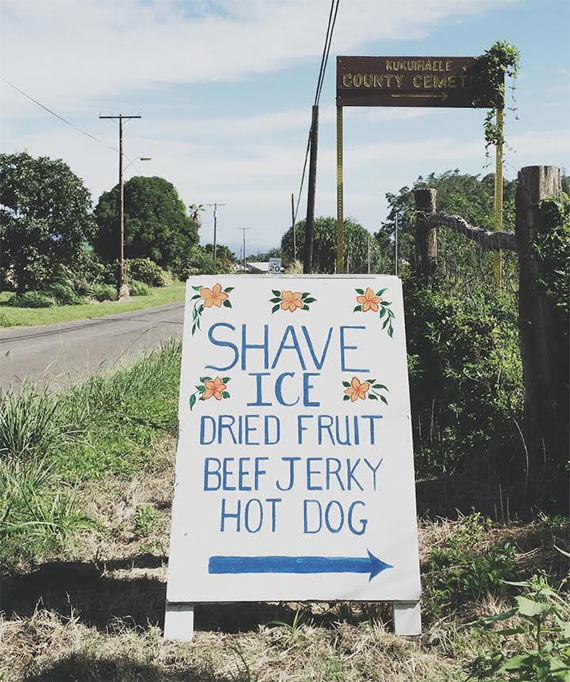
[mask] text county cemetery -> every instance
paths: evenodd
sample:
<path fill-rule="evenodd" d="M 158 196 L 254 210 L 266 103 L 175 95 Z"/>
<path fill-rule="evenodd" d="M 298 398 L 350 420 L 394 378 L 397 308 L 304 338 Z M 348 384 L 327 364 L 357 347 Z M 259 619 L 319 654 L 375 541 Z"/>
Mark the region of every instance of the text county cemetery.
<path fill-rule="evenodd" d="M 401 286 L 397 277 L 360 277 L 260 278 L 240 276 L 188 280 L 179 418 L 180 422 L 167 598 L 166 636 L 187 640 L 191 635 L 194 602 L 331 600 L 342 599 L 395 602 L 396 630 L 404 634 L 419 633 L 419 574 L 410 415 Z"/>

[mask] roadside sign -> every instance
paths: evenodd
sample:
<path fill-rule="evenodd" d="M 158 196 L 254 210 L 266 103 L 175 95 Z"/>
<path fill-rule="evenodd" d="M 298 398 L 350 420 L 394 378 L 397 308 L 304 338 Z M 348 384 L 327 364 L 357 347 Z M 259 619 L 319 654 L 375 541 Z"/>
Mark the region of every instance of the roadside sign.
<path fill-rule="evenodd" d="M 367 106 L 489 108 L 496 106 L 496 96 L 482 80 L 479 59 L 472 57 L 381 57 L 337 56 L 337 106 Z"/>
<path fill-rule="evenodd" d="M 280 258 L 270 258 L 269 261 L 269 273 L 272 274 L 279 274 L 281 273 L 282 265 L 282 259 Z"/>
<path fill-rule="evenodd" d="M 168 580 L 165 637 L 188 640 L 192 633 L 193 604 L 201 602 L 352 600 L 395 602 L 396 630 L 403 634 L 419 634 L 419 603 L 420 591 L 411 424 L 401 281 L 393 276 L 357 276 L 265 277 L 199 276 L 187 282 L 179 415 L 179 429 Z"/>

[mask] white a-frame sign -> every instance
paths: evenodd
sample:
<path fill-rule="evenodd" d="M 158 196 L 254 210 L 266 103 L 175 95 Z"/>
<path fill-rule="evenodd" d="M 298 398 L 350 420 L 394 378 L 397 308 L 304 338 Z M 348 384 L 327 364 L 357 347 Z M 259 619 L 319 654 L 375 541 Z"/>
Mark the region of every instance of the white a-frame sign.
<path fill-rule="evenodd" d="M 219 275 L 192 278 L 187 285 L 179 415 L 180 430 L 177 454 L 165 627 L 166 638 L 190 640 L 193 630 L 193 604 L 203 602 L 346 600 L 393 602 L 397 634 L 420 634 L 420 590 L 413 457 L 401 280 L 390 276 L 287 277 Z"/>

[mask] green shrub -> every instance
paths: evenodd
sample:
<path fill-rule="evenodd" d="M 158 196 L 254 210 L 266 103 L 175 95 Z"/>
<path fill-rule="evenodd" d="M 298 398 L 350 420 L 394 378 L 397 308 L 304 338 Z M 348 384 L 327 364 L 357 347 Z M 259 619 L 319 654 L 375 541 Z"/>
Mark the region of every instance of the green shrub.
<path fill-rule="evenodd" d="M 524 464 L 524 453 L 517 424 L 522 423 L 523 388 L 516 299 L 508 294 L 495 291 L 492 287 L 480 288 L 468 296 L 456 292 L 449 282 L 430 287 L 410 276 L 405 282 L 406 324 L 414 437 L 417 454 L 418 470 L 423 474 L 472 470 L 480 467 L 482 462 L 491 476 L 498 475 L 512 464 L 513 454 L 518 456 L 519 470 Z"/>
<path fill-rule="evenodd" d="M 107 301 L 112 301 L 116 300 L 117 296 L 116 288 L 111 285 L 107 284 L 94 284 L 91 289 L 91 297 L 96 300 L 100 302 Z"/>
<path fill-rule="evenodd" d="M 55 283 L 46 288 L 46 292 L 54 298 L 59 305 L 78 305 L 86 302 L 84 295 L 80 295 L 77 291 L 75 291 L 72 285 L 68 283 L 58 282 L 60 283 Z"/>
<path fill-rule="evenodd" d="M 151 294 L 151 288 L 146 284 L 142 282 L 135 280 L 131 280 L 129 287 L 131 296 L 147 296 Z"/>
<path fill-rule="evenodd" d="M 56 299 L 48 293 L 41 291 L 31 291 L 21 294 L 16 294 L 8 299 L 7 304 L 12 307 L 33 308 L 48 308 L 56 305 Z"/>
<path fill-rule="evenodd" d="M 489 593 L 494 594 L 505 594 L 506 590 L 504 581 L 513 579 L 515 570 L 515 547 L 509 543 L 494 545 L 482 552 L 480 546 L 485 534 L 492 527 L 491 520 L 481 518 L 479 512 L 460 518 L 458 527 L 451 536 L 447 538 L 441 546 L 431 548 L 427 581 L 429 587 L 427 600 L 429 608 L 434 615 L 439 616 L 445 611 L 455 608 L 473 599 L 480 599 Z"/>
<path fill-rule="evenodd" d="M 125 262 L 126 271 L 131 281 L 135 280 L 143 283 L 150 287 L 163 287 L 166 283 L 163 270 L 155 263 L 148 258 L 144 259 L 127 259 Z"/>
<path fill-rule="evenodd" d="M 174 273 L 180 280 L 184 281 L 190 277 L 198 275 L 215 274 L 230 274 L 234 272 L 234 267 L 232 263 L 226 259 L 218 258 L 215 262 L 212 254 L 208 252 L 201 246 L 195 246 L 190 251 L 187 257 L 174 263 L 172 269 Z"/>

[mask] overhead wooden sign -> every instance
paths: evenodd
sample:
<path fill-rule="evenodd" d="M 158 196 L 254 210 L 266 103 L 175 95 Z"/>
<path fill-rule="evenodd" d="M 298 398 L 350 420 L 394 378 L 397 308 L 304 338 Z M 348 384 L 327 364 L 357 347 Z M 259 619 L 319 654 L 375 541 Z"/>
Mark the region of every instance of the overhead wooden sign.
<path fill-rule="evenodd" d="M 471 57 L 373 57 L 337 56 L 337 106 L 368 106 L 486 108 L 495 107 L 497 97 L 482 80 L 478 59 Z"/>
<path fill-rule="evenodd" d="M 334 600 L 386 601 L 395 603 L 396 632 L 420 634 L 419 605 L 420 589 L 411 424 L 401 283 L 395 276 L 360 276 L 342 277 L 207 276 L 190 279 L 187 286 L 179 415 L 179 430 L 168 580 L 165 637 L 188 640 L 192 634 L 193 605 L 198 602 Z"/>

